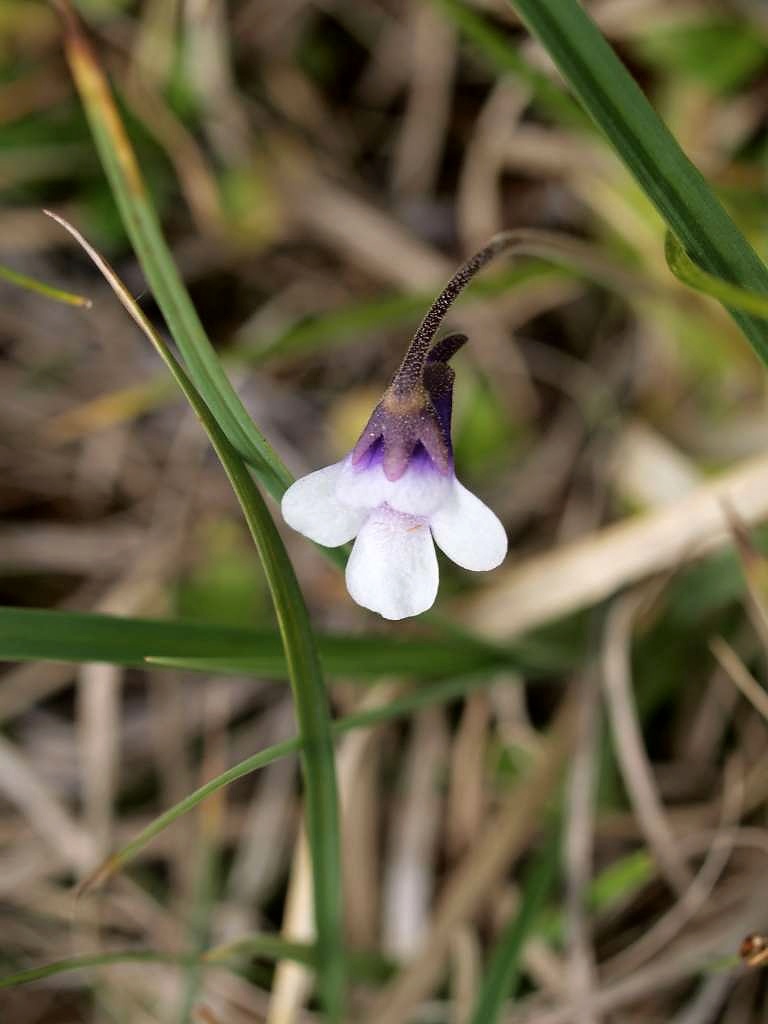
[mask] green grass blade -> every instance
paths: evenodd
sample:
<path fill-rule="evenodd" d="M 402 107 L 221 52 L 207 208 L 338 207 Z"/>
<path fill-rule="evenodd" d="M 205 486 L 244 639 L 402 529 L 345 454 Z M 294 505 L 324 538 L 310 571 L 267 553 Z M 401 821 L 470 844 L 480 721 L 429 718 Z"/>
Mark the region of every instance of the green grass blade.
<path fill-rule="evenodd" d="M 624 297 L 652 295 L 659 300 L 675 301 L 676 294 L 617 262 L 613 254 L 605 255 L 594 245 L 559 232 L 524 228 L 515 230 L 518 242 L 508 252 L 522 259 L 519 264 L 474 280 L 456 302 L 458 307 L 494 298 L 538 281 L 576 279 L 594 281 Z M 361 334 L 416 320 L 431 303 L 434 293 L 389 294 L 301 320 L 279 334 L 260 335 L 246 328 L 241 331 L 229 356 L 234 363 L 257 364 L 274 356 L 284 358 L 339 347 L 359 339 Z"/>
<path fill-rule="evenodd" d="M 39 281 L 5 266 L 0 264 L 0 278 L 12 284 L 45 297 L 71 306 L 89 308 L 93 305 L 89 298 L 65 291 Z"/>
<path fill-rule="evenodd" d="M 506 1000 L 514 994 L 519 976 L 520 957 L 524 943 L 534 927 L 555 880 L 560 854 L 559 830 L 531 865 L 523 879 L 521 905 L 506 926 L 493 952 L 481 986 L 469 1024 L 493 1024 L 500 1020 Z"/>
<path fill-rule="evenodd" d="M 730 308 L 742 310 L 758 317 L 768 319 L 768 296 L 748 291 L 703 270 L 693 262 L 677 239 L 671 232 L 667 232 L 665 243 L 665 256 L 671 272 L 682 282 L 692 288 L 716 299 Z M 766 362 L 762 352 L 758 352 L 762 359 Z"/>
<path fill-rule="evenodd" d="M 279 936 L 255 933 L 245 936 L 225 945 L 212 948 L 202 952 L 189 952 L 171 953 L 160 951 L 136 949 L 77 955 L 0 977 L 0 990 L 11 988 L 47 979 L 54 976 L 91 968 L 126 963 L 158 963 L 184 968 L 237 970 L 238 963 L 244 956 L 271 961 L 289 960 L 311 968 L 316 967 L 318 960 L 315 944 L 286 940 Z M 356 976 L 373 981 L 383 980 L 390 976 L 394 966 L 379 954 L 358 951 L 350 953 L 350 964 Z"/>
<path fill-rule="evenodd" d="M 257 933 L 246 935 L 225 944 L 206 950 L 204 957 L 204 965 L 214 965 L 221 960 L 227 962 L 232 958 L 243 956 L 276 959 L 278 955 L 283 959 L 290 959 L 310 967 L 316 965 L 316 953 L 314 945 L 279 938 L 275 957 L 264 952 L 264 940 L 272 937 Z M 396 969 L 395 963 L 383 954 L 372 950 L 351 950 L 347 953 L 350 973 L 358 980 L 369 982 L 383 982 L 392 977 Z"/>
<path fill-rule="evenodd" d="M 257 335 L 246 327 L 238 334 L 235 346 L 229 354 L 235 361 L 248 364 L 259 363 L 273 357 L 291 357 L 328 349 L 359 341 L 361 335 L 379 329 L 417 322 L 434 299 L 434 292 L 391 293 L 301 320 L 279 334 Z M 527 260 L 520 264 L 486 277 L 477 278 L 457 301 L 457 306 L 474 303 L 507 293 L 532 281 L 563 278 L 571 275 L 563 266 L 551 266 L 537 260 Z M 569 260 L 566 252 L 561 259 L 564 266 Z"/>
<path fill-rule="evenodd" d="M 259 630 L 183 621 L 160 621 L 54 610 L 0 607 L 0 661 L 49 660 L 72 662 L 95 661 L 142 668 L 148 660 L 164 666 L 207 672 L 246 672 L 277 679 L 287 678 L 287 665 L 280 636 L 275 630 Z M 527 651 L 524 643 L 505 650 L 478 642 L 438 635 L 434 638 L 327 635 L 317 638 L 322 663 L 327 673 L 370 679 L 390 674 L 426 678 L 483 670 L 494 671 L 500 667 L 515 668 L 537 675 L 562 668 L 565 661 L 556 652 L 549 658 L 545 649 Z"/>
<path fill-rule="evenodd" d="M 318 988 L 329 1021 L 333 1023 L 343 1018 L 345 971 L 342 931 L 340 835 L 334 753 L 329 710 L 320 663 L 304 600 L 287 553 L 265 502 L 240 455 L 230 443 L 203 399 L 112 268 L 70 224 L 51 214 L 79 242 L 97 266 L 125 308 L 160 355 L 206 431 L 236 495 L 262 563 L 272 599 L 285 654 L 299 729 L 307 836 L 311 854 L 315 919 L 319 955 Z"/>
<path fill-rule="evenodd" d="M 317 636 L 317 642 L 324 671 L 329 675 L 353 675 L 351 682 L 375 681 L 386 675 L 392 675 L 423 678 L 452 677 L 474 671 L 494 672 L 502 667 L 511 668 L 513 664 L 520 671 L 520 664 L 514 656 L 498 658 L 493 653 L 456 644 L 403 643 L 394 639 L 391 649 L 380 645 L 376 640 L 363 637 L 336 638 Z M 257 674 L 256 662 L 250 658 L 236 658 L 192 659 L 184 657 L 173 658 L 148 656 L 147 663 L 166 668 L 204 672 L 208 674 Z M 337 649 L 336 640 L 344 640 L 342 650 Z M 370 643 L 369 653 L 366 653 L 366 643 Z M 347 639 L 350 646 L 344 651 Z"/>
<path fill-rule="evenodd" d="M 711 273 L 752 292 L 768 293 L 768 271 L 652 107 L 584 9 L 574 0 L 508 0 L 538 37 L 578 98 L 696 264 Z M 768 361 L 768 323 L 743 311 L 729 310 L 762 360 Z"/>
<path fill-rule="evenodd" d="M 484 57 L 492 68 L 503 74 L 507 74 L 529 87 L 541 110 L 547 112 L 556 120 L 568 125 L 583 127 L 588 122 L 580 107 L 544 73 L 533 67 L 510 46 L 507 36 L 496 28 L 475 9 L 458 0 L 432 0 L 435 4 Z"/>
<path fill-rule="evenodd" d="M 159 963 L 188 968 L 220 967 L 230 969 L 234 967 L 234 954 L 240 952 L 234 944 L 231 958 L 224 949 L 210 951 L 212 955 L 196 952 L 169 953 L 150 950 L 133 949 L 103 953 L 85 954 L 65 958 L 39 967 L 26 969 L 0 978 L 0 989 L 10 988 L 49 978 L 57 975 L 94 967 L 125 963 Z M 289 959 L 309 967 L 315 966 L 317 961 L 314 945 L 288 941 L 272 935 L 250 935 L 247 944 L 247 951 L 251 956 L 274 960 Z"/>
<path fill-rule="evenodd" d="M 600 914 L 615 910 L 639 894 L 654 878 L 657 872 L 653 858 L 646 849 L 640 849 L 619 858 L 607 866 L 592 879 L 586 892 L 586 906 L 591 913 Z M 565 912 L 562 908 L 551 907 L 540 914 L 534 930 L 536 935 L 553 944 L 560 946 L 565 942 L 567 924 Z"/>
<path fill-rule="evenodd" d="M 282 758 L 301 751 L 301 740 L 297 737 L 292 737 L 271 746 L 240 762 L 203 785 L 153 820 L 127 844 L 113 854 L 90 876 L 83 881 L 81 888 L 85 891 L 100 884 L 110 876 L 125 866 L 160 833 L 207 798 L 233 782 Z M 458 699 L 474 689 L 488 685 L 488 677 L 473 676 L 466 678 L 453 679 L 415 688 L 403 696 L 384 705 L 347 716 L 332 723 L 333 734 L 338 736 L 355 729 L 368 727 L 400 717 L 405 717 L 425 707 Z"/>
<path fill-rule="evenodd" d="M 0 990 L 27 984 L 62 974 L 95 967 L 124 963 L 159 963 L 187 967 L 200 961 L 199 954 L 177 954 L 146 950 L 125 950 L 106 953 L 86 954 L 65 958 L 39 967 L 26 969 L 0 978 Z M 226 967 L 226 962 L 215 965 Z"/>
<path fill-rule="evenodd" d="M 66 54 L 100 157 L 125 228 L 137 255 L 148 283 L 187 365 L 190 377 L 232 445 L 253 466 L 272 495 L 279 498 L 293 479 L 279 457 L 255 426 L 227 377 L 206 334 L 169 250 L 129 139 L 105 76 L 68 0 L 56 0 L 64 18 Z"/>
<path fill-rule="evenodd" d="M 264 675 L 284 676 L 286 671 L 280 639 L 276 631 L 256 630 L 193 622 L 152 620 L 99 614 L 28 608 L 0 607 L 0 661 L 49 660 L 71 662 L 97 661 L 130 667 L 143 667 L 148 655 L 210 659 L 240 657 L 247 658 Z"/>
<path fill-rule="evenodd" d="M 96 870 L 81 883 L 80 892 L 84 893 L 101 884 L 109 877 L 126 865 L 160 833 L 207 798 L 233 782 L 281 758 L 300 751 L 301 743 L 296 736 L 271 746 L 240 762 L 203 785 L 157 817 L 130 841 L 104 861 Z"/>
<path fill-rule="evenodd" d="M 185 969 L 179 1010 L 177 1017 L 179 1024 L 189 1024 L 194 1018 L 194 1006 L 199 995 L 202 978 L 202 965 L 200 960 L 209 942 L 212 918 L 214 913 L 221 879 L 223 853 L 220 844 L 221 802 L 224 797 L 220 796 L 216 802 L 218 806 L 206 805 L 198 815 L 194 855 L 196 863 L 192 889 L 184 914 L 187 935 L 185 944 L 190 951 L 198 954 L 198 959 L 190 962 Z"/>

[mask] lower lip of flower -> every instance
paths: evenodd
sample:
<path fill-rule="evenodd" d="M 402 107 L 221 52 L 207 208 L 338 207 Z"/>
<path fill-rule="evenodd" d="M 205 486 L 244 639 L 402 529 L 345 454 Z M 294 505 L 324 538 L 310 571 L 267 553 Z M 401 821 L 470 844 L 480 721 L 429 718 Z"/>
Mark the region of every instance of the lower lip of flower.
<path fill-rule="evenodd" d="M 405 514 L 384 503 L 371 511 L 358 535 L 347 566 L 346 577 L 349 592 L 357 603 L 391 620 L 406 618 L 427 610 L 434 602 L 438 590 L 439 571 L 428 518 Z"/>

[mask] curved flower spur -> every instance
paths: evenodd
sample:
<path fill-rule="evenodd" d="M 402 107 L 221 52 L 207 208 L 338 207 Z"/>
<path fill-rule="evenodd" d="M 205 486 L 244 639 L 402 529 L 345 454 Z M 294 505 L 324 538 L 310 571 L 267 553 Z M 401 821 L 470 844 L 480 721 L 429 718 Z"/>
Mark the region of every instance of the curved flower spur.
<path fill-rule="evenodd" d="M 495 569 L 507 553 L 507 536 L 497 516 L 455 478 L 450 428 L 454 372 L 447 362 L 468 339 L 464 334 L 452 334 L 433 344 L 433 339 L 454 299 L 482 267 L 516 241 L 511 231 L 496 236 L 459 269 L 434 302 L 414 336 L 402 362 L 351 453 L 341 461 L 297 480 L 282 497 L 282 514 L 287 524 L 317 543 L 332 548 L 356 538 L 346 569 L 346 585 L 354 601 L 390 620 L 414 616 L 430 608 L 437 596 L 439 574 L 434 542 L 457 565 L 475 571 Z"/>

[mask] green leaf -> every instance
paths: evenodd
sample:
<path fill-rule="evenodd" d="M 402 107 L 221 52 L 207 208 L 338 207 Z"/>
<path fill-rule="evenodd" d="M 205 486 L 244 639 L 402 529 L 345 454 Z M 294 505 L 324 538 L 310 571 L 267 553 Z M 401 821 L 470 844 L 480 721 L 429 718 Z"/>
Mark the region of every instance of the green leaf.
<path fill-rule="evenodd" d="M 320 663 L 304 600 L 287 553 L 263 498 L 240 455 L 231 444 L 193 384 L 115 272 L 93 247 L 64 219 L 50 213 L 79 242 L 102 273 L 125 308 L 159 354 L 204 427 L 230 481 L 259 554 L 271 595 L 286 658 L 301 742 L 301 763 L 304 789 L 307 836 L 311 854 L 315 919 L 319 950 L 318 987 L 329 1020 L 334 1024 L 344 1017 L 345 965 L 342 930 L 340 842 L 335 764 L 329 712 Z"/>
<path fill-rule="evenodd" d="M 558 829 L 554 836 L 548 839 L 545 849 L 534 860 L 523 879 L 521 905 L 510 919 L 494 949 L 476 1001 L 470 1024 L 492 1024 L 500 1020 L 506 1000 L 514 993 L 519 975 L 520 957 L 524 943 L 534 927 L 555 880 L 560 853 L 560 837 Z"/>
<path fill-rule="evenodd" d="M 300 751 L 302 745 L 299 737 L 293 737 L 266 748 L 237 764 L 197 789 L 157 817 L 127 844 L 108 858 L 81 886 L 83 891 L 100 884 L 108 877 L 125 866 L 160 833 L 207 798 L 233 782 L 282 758 Z M 474 689 L 489 685 L 489 676 L 467 676 L 417 687 L 385 705 L 356 713 L 333 722 L 332 728 L 335 736 L 360 728 L 365 728 L 400 717 L 405 717 L 424 707 L 457 699 Z"/>
<path fill-rule="evenodd" d="M 531 29 L 536 34 L 583 105 L 697 265 L 709 272 L 749 291 L 768 294 L 768 271 L 697 171 L 583 8 L 574 0 L 508 0 Z M 729 307 L 731 313 L 762 360 L 768 362 L 768 325 L 762 319 Z"/>
<path fill-rule="evenodd" d="M 243 957 L 269 959 L 290 959 L 308 966 L 313 966 L 317 963 L 316 950 L 313 944 L 292 941 L 259 933 L 246 935 L 217 947 L 208 949 L 204 955 L 204 964 L 213 966 L 221 960 L 227 962 L 233 957 Z M 348 952 L 350 971 L 356 979 L 372 982 L 381 982 L 390 979 L 395 971 L 395 965 L 393 961 L 377 951 L 356 949 Z M 274 940 L 274 951 L 270 950 L 265 941 Z"/>
<path fill-rule="evenodd" d="M 24 289 L 65 304 L 80 307 L 90 308 L 92 304 L 91 300 L 86 297 L 68 292 L 42 282 L 0 264 L 0 278 Z"/>
<path fill-rule="evenodd" d="M 456 26 L 495 70 L 518 80 L 528 86 L 541 109 L 549 113 L 556 120 L 572 126 L 584 127 L 586 119 L 580 108 L 558 85 L 554 84 L 548 76 L 531 65 L 512 48 L 508 37 L 475 9 L 458 0 L 432 0 Z"/>
<path fill-rule="evenodd" d="M 124 963 L 157 963 L 175 965 L 182 967 L 199 964 L 201 959 L 198 953 L 181 953 L 177 954 L 148 950 L 124 950 L 105 953 L 85 954 L 66 958 L 38 967 L 25 969 L 0 978 L 0 989 L 10 988 L 49 978 L 61 974 L 96 967 Z M 227 963 L 223 962 L 211 966 L 227 967 Z"/>
<path fill-rule="evenodd" d="M 209 658 L 247 656 L 262 674 L 283 676 L 286 670 L 279 637 L 277 632 L 179 621 L 158 621 L 87 613 L 6 607 L 0 607 L 0 660 L 50 660 L 72 662 L 96 661 L 142 668 L 148 655 Z"/>
<path fill-rule="evenodd" d="M 656 869 L 654 860 L 647 850 L 641 849 L 619 858 L 600 872 L 591 882 L 587 897 L 587 906 L 594 912 L 600 912 L 626 901 L 635 895 L 653 879 Z"/>
<path fill-rule="evenodd" d="M 703 270 L 692 261 L 680 243 L 671 232 L 667 232 L 665 240 L 665 256 L 670 270 L 679 280 L 694 289 L 718 300 L 732 309 L 740 309 L 759 317 L 768 318 L 768 296 L 748 291 Z M 768 362 L 759 352 L 764 362 Z"/>
<path fill-rule="evenodd" d="M 243 328 L 230 355 L 237 362 L 259 363 L 273 357 L 291 357 L 342 346 L 359 340 L 361 335 L 372 331 L 418 320 L 434 298 L 434 292 L 397 293 L 352 304 L 301 320 L 280 333 L 254 334 L 253 329 Z M 527 260 L 518 265 L 475 280 L 457 302 L 457 306 L 487 299 L 524 286 L 532 280 L 566 278 L 571 272 L 564 267 L 568 254 L 564 254 L 561 266 L 549 266 L 541 261 Z M 577 274 L 579 270 L 577 261 L 572 259 Z"/>
<path fill-rule="evenodd" d="M 158 835 L 182 816 L 192 810 L 208 797 L 235 781 L 281 758 L 301 751 L 301 741 L 295 737 L 266 748 L 230 768 L 194 791 L 150 822 L 136 837 L 111 856 L 81 883 L 79 892 L 83 893 L 100 884 L 128 863 Z"/>
<path fill-rule="evenodd" d="M 149 658 L 153 663 L 210 673 L 222 671 L 249 673 L 279 679 L 287 678 L 287 666 L 280 637 L 276 631 L 180 621 L 161 621 L 52 610 L 0 607 L 0 661 L 47 660 L 74 662 L 96 661 L 141 668 Z M 573 659 L 544 647 L 530 648 L 523 642 L 508 650 L 452 637 L 425 638 L 393 636 L 327 635 L 317 638 L 321 660 L 328 674 L 370 678 L 393 675 L 427 678 L 460 675 L 472 671 L 494 671 L 501 667 L 516 668 L 536 675 L 572 666 Z"/>
<path fill-rule="evenodd" d="M 253 422 L 227 377 L 206 334 L 169 250 L 132 146 L 105 76 L 68 0 L 56 0 L 64 16 L 66 54 L 106 174 L 125 227 L 148 283 L 187 366 L 192 381 L 234 448 L 252 465 L 271 494 L 278 499 L 293 480 L 290 473 Z"/>
<path fill-rule="evenodd" d="M 132 949 L 105 953 L 83 954 L 62 959 L 39 967 L 26 969 L 0 978 L 0 989 L 15 987 L 61 974 L 96 967 L 124 963 L 160 963 L 178 966 L 182 968 L 197 967 L 234 969 L 234 957 L 240 950 L 233 944 L 231 956 L 226 956 L 224 949 L 210 951 L 214 956 L 198 952 L 169 953 L 150 950 Z M 247 941 L 247 952 L 253 956 L 276 960 L 289 959 L 313 968 L 318 962 L 314 945 L 287 941 L 277 936 L 265 935 L 251 935 Z"/>
<path fill-rule="evenodd" d="M 298 942 L 267 934 L 249 934 L 230 943 L 200 952 L 171 953 L 151 950 L 131 949 L 72 956 L 34 968 L 28 968 L 0 978 L 0 989 L 11 988 L 63 974 L 96 967 L 127 963 L 157 963 L 187 968 L 236 970 L 239 962 L 245 957 L 276 961 L 289 960 L 311 968 L 317 966 L 318 960 L 315 944 Z M 392 964 L 378 954 L 361 951 L 350 952 L 350 963 L 355 975 L 364 979 L 383 980 L 392 974 Z"/>
<path fill-rule="evenodd" d="M 656 874 L 655 862 L 646 849 L 639 849 L 618 859 L 607 866 L 592 879 L 586 892 L 586 905 L 593 914 L 614 912 L 634 897 L 653 880 Z M 567 926 L 566 915 L 561 908 L 551 907 L 540 914 L 534 929 L 535 934 L 550 943 L 561 945 L 565 940 Z"/>
<path fill-rule="evenodd" d="M 513 230 L 517 239 L 507 252 L 521 259 L 518 264 L 475 279 L 457 301 L 456 306 L 487 300 L 542 280 L 565 280 L 572 278 L 595 282 L 619 295 L 653 296 L 661 301 L 675 298 L 654 281 L 616 260 L 615 254 L 603 254 L 597 246 L 562 233 L 536 229 L 522 228 Z M 361 335 L 382 328 L 388 328 L 417 319 L 432 302 L 435 293 L 390 294 L 305 318 L 290 326 L 281 334 L 262 334 L 246 326 L 239 332 L 229 356 L 233 363 L 258 364 L 274 356 L 285 358 L 342 346 L 359 340 Z"/>

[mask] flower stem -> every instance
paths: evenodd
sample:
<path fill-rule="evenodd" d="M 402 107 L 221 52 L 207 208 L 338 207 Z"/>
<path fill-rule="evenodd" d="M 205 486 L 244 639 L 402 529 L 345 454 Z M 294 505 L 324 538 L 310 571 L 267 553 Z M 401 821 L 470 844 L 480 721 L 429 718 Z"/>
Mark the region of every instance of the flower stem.
<path fill-rule="evenodd" d="M 476 274 L 498 255 L 506 251 L 525 247 L 530 241 L 530 231 L 524 229 L 502 232 L 494 236 L 488 244 L 474 254 L 457 270 L 435 300 L 415 333 L 401 364 L 392 381 L 392 389 L 399 394 L 408 393 L 421 384 L 424 365 L 433 339 L 451 305 Z"/>

